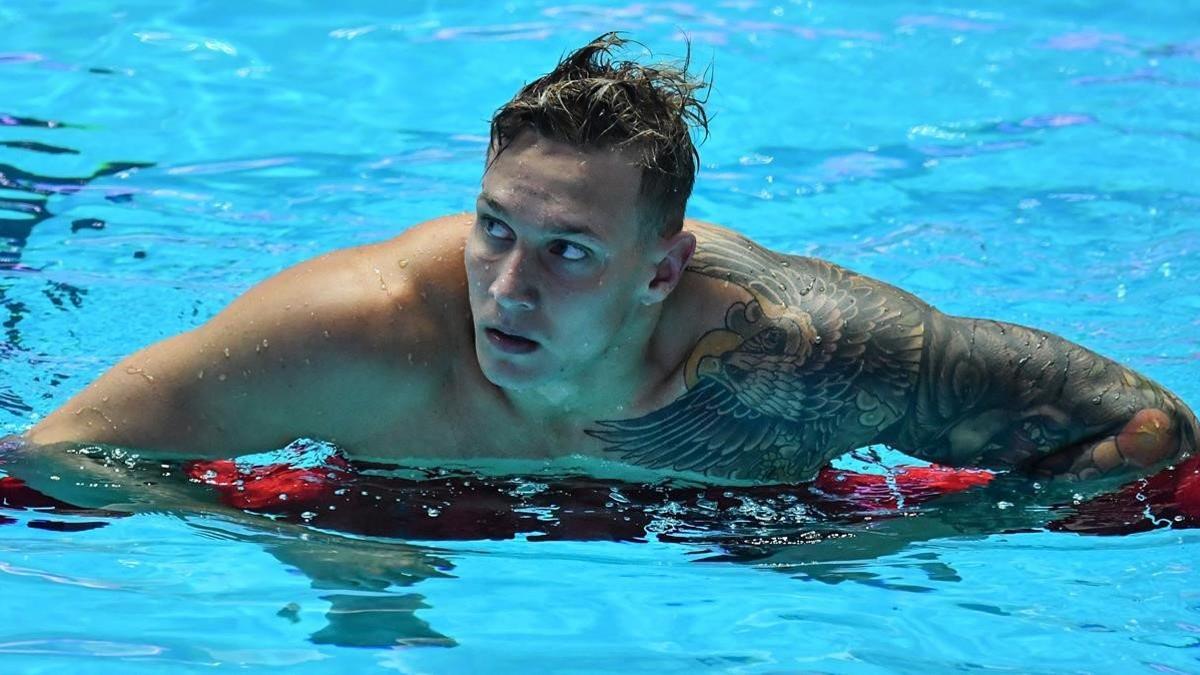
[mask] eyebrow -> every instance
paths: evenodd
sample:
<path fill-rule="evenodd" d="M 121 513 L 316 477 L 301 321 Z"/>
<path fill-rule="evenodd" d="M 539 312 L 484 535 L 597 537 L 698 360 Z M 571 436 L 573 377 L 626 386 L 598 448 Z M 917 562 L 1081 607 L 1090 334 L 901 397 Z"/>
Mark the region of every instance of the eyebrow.
<path fill-rule="evenodd" d="M 553 234 L 581 236 L 594 240 L 598 242 L 602 241 L 593 229 L 588 226 L 567 221 L 552 220 L 548 223 Z M 511 215 L 503 205 L 490 195 L 486 193 L 481 193 L 478 198 L 490 209 L 511 220 Z"/>

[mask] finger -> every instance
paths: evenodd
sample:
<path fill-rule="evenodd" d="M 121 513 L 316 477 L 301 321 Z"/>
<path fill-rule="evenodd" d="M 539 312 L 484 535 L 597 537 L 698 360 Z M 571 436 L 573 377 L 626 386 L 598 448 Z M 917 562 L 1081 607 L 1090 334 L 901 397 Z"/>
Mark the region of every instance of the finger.
<path fill-rule="evenodd" d="M 1176 453 L 1178 445 L 1170 417 L 1163 411 L 1156 408 L 1147 408 L 1136 413 L 1115 437 L 1116 448 L 1127 464 L 1139 468 L 1144 468 L 1160 463 Z"/>

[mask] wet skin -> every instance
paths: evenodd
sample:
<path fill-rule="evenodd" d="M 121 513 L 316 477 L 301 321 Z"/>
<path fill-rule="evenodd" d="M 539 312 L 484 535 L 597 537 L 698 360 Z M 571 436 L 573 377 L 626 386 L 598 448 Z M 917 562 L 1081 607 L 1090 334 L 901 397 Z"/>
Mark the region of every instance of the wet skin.
<path fill-rule="evenodd" d="M 1011 324 L 943 315 L 909 293 L 820 260 L 776 254 L 726 229 L 689 219 L 681 233 L 664 238 L 640 221 L 638 171 L 621 152 L 576 149 L 527 132 L 498 156 L 483 177 L 477 211 L 422 223 L 387 243 L 339 251 L 291 268 L 253 288 L 205 325 L 133 354 L 27 433 L 31 445 L 94 443 L 118 445 L 165 456 L 220 457 L 283 446 L 299 436 L 337 443 L 352 457 L 378 462 L 496 458 L 552 459 L 574 454 L 611 459 L 661 471 L 754 482 L 808 481 L 830 458 L 878 442 L 941 464 L 981 466 L 1078 479 L 1137 475 L 1195 451 L 1196 419 L 1169 391 L 1130 370 L 1056 336 Z"/>

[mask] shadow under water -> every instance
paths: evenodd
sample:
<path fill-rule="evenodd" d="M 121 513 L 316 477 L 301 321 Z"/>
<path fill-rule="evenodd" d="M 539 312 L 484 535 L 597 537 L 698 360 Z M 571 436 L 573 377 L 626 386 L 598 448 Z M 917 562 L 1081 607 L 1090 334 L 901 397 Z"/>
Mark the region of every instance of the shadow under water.
<path fill-rule="evenodd" d="M 209 536 L 252 543 L 306 576 L 329 604 L 325 627 L 310 636 L 314 643 L 361 647 L 455 646 L 454 638 L 439 633 L 415 614 L 429 605 L 412 587 L 427 579 L 450 577 L 453 566 L 445 550 L 405 542 L 498 540 L 668 542 L 686 546 L 696 562 L 745 564 L 823 583 L 855 582 L 900 591 L 929 591 L 930 587 L 889 581 L 867 563 L 888 555 L 901 554 L 886 566 L 917 569 L 934 582 L 958 581 L 958 573 L 931 553 L 903 553 L 913 542 L 1044 530 L 1113 536 L 1162 527 L 1191 528 L 1200 525 L 1200 504 L 1180 502 L 1179 487 L 1200 488 L 1200 462 L 1195 457 L 1179 467 L 1091 499 L 1048 504 L 1048 492 L 1031 488 L 1028 481 L 976 471 L 902 466 L 877 475 L 827 469 L 813 484 L 742 487 L 701 485 L 675 482 L 635 483 L 577 475 L 491 476 L 461 471 L 407 469 L 347 462 L 334 453 L 312 461 L 312 448 L 299 443 L 282 452 L 293 461 L 263 464 L 230 461 L 192 462 L 184 467 L 192 488 L 205 489 L 212 501 L 241 510 L 235 528 L 226 528 L 221 518 L 185 518 L 191 525 Z M 74 532 L 100 527 L 125 514 L 77 507 L 37 492 L 12 477 L 0 477 L 0 523 Z M 279 615 L 297 622 L 298 606 L 281 608 Z M 18 510 L 36 510 L 38 518 L 15 517 Z"/>

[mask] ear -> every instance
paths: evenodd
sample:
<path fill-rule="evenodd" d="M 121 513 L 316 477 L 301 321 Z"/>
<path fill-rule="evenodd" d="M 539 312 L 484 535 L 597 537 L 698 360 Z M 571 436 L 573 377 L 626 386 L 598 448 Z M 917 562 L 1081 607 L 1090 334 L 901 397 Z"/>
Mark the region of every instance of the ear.
<path fill-rule="evenodd" d="M 691 232 L 681 231 L 660 242 L 658 246 L 661 256 L 655 264 L 654 276 L 642 293 L 642 303 L 646 305 L 661 303 L 674 289 L 682 278 L 683 273 L 694 254 L 697 242 L 695 236 Z"/>

